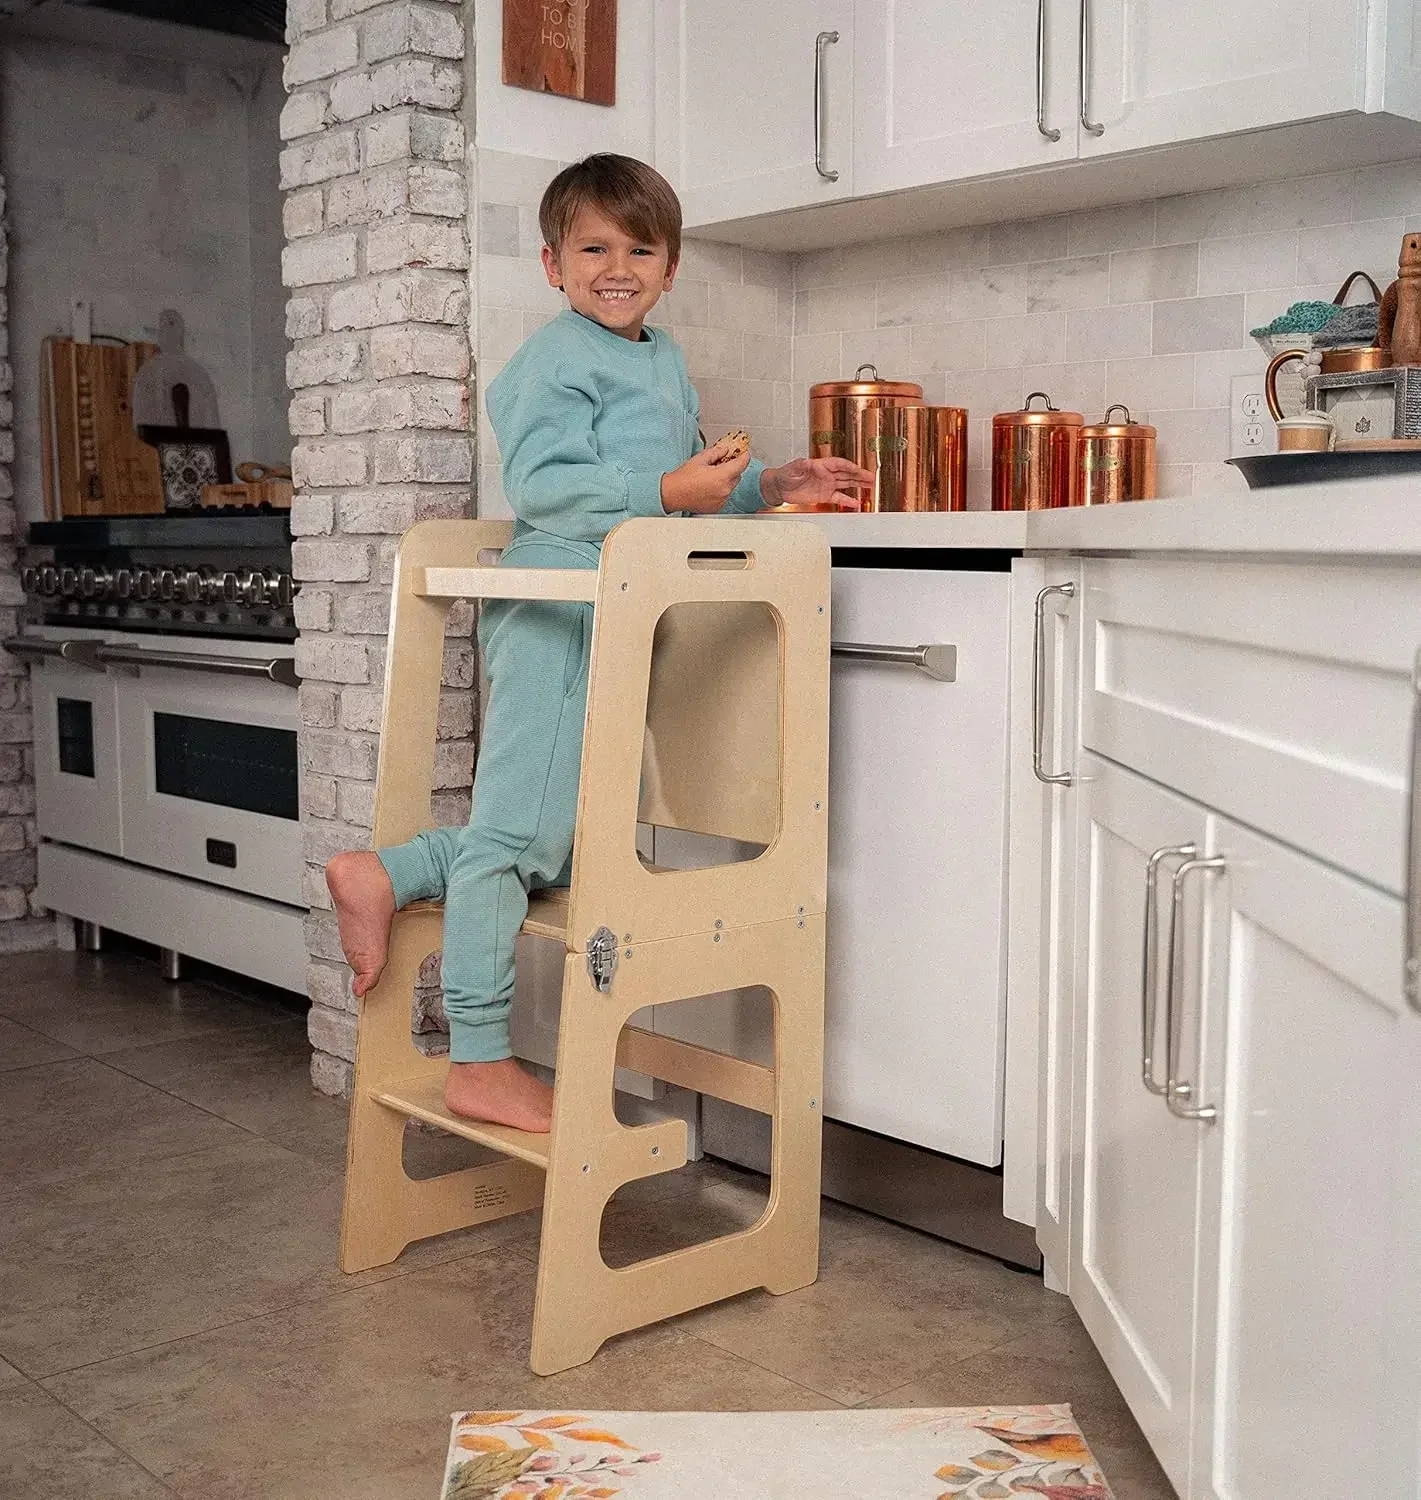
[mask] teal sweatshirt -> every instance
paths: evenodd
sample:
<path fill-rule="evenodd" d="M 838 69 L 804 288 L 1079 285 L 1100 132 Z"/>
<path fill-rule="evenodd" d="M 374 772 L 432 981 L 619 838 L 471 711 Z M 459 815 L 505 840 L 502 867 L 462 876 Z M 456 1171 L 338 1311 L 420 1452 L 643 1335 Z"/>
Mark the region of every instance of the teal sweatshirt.
<path fill-rule="evenodd" d="M 504 490 L 517 521 L 511 551 L 524 541 L 552 546 L 585 566 L 596 566 L 602 540 L 615 525 L 632 516 L 665 516 L 660 496 L 660 478 L 704 447 L 698 431 L 699 403 L 680 349 L 666 332 L 648 326 L 640 343 L 626 339 L 568 308 L 526 340 L 488 388 L 487 407 L 502 456 Z M 746 514 L 763 508 L 759 479 L 765 465 L 753 459 L 723 509 Z"/>

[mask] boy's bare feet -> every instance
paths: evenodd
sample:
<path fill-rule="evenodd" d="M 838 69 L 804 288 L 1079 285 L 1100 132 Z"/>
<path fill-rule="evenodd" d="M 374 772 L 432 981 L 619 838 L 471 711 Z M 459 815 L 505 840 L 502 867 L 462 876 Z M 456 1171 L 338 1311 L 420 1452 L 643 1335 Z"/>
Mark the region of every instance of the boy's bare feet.
<path fill-rule="evenodd" d="M 551 1127 L 553 1089 L 523 1070 L 514 1058 L 499 1061 L 486 1063 L 451 1063 L 445 1088 L 445 1104 L 452 1113 L 483 1122 L 498 1124 L 533 1133 L 547 1133 Z"/>
<path fill-rule="evenodd" d="M 390 879 L 376 854 L 367 850 L 336 855 L 326 865 L 326 877 L 338 917 L 339 937 L 344 955 L 354 974 L 352 989 L 357 998 L 363 996 L 377 983 L 386 963 L 390 928 L 395 910 L 395 898 Z"/>

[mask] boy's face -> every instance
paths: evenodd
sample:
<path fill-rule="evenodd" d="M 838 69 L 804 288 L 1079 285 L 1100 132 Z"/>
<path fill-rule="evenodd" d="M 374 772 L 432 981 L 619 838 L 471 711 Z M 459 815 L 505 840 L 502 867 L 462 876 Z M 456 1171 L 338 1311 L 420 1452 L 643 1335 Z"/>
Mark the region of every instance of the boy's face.
<path fill-rule="evenodd" d="M 614 333 L 633 341 L 640 339 L 645 318 L 663 293 L 672 289 L 676 266 L 670 263 L 666 244 L 636 241 L 592 205 L 582 205 L 558 254 L 545 244 L 541 257 L 550 285 L 564 290 L 573 309 Z"/>

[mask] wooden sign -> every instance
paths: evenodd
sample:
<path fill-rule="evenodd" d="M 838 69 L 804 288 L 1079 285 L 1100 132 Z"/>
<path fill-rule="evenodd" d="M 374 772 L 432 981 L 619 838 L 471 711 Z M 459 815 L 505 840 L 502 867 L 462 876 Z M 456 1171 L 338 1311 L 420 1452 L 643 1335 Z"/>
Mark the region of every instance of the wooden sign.
<path fill-rule="evenodd" d="M 503 0 L 502 83 L 607 106 L 615 104 L 616 56 L 616 0 Z"/>

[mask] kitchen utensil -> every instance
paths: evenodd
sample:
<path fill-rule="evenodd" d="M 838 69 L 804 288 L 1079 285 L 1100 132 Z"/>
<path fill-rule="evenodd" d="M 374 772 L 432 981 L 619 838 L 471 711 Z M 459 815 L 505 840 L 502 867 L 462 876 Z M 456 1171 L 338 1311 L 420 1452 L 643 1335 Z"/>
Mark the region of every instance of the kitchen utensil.
<path fill-rule="evenodd" d="M 868 466 L 860 418 L 863 412 L 881 406 L 923 405 L 922 386 L 911 382 L 882 380 L 872 363 L 858 366 L 853 380 L 824 382 L 811 387 L 809 405 L 810 455 L 814 457 L 842 456 L 864 467 Z"/>
<path fill-rule="evenodd" d="M 55 520 L 65 516 L 149 514 L 163 510 L 163 492 L 157 456 L 133 431 L 131 400 L 136 377 L 157 352 L 154 345 L 77 342 L 71 338 L 49 337 L 41 345 L 40 372 L 41 466 L 46 515 Z"/>
<path fill-rule="evenodd" d="M 1251 489 L 1373 477 L 1393 477 L 1404 474 L 1421 473 L 1421 448 L 1406 448 L 1395 451 L 1347 450 L 1339 448 L 1331 452 L 1285 452 L 1273 454 L 1257 454 L 1226 460 L 1242 473 Z"/>
<path fill-rule="evenodd" d="M 1270 413 L 1276 422 L 1286 415 L 1299 415 L 1306 405 L 1298 411 L 1288 412 L 1278 390 L 1279 374 L 1292 362 L 1301 361 L 1305 377 L 1317 370 L 1325 374 L 1351 373 L 1390 367 L 1392 361 L 1388 350 L 1379 345 L 1350 348 L 1326 348 L 1319 350 L 1290 349 L 1279 352 L 1270 362 L 1265 373 L 1265 395 Z"/>
<path fill-rule="evenodd" d="M 1330 451 L 1335 443 L 1335 430 L 1332 420 L 1323 413 L 1305 412 L 1298 417 L 1281 419 L 1276 423 L 1279 452 L 1306 451 Z"/>
<path fill-rule="evenodd" d="M 997 510 L 1035 510 L 1079 504 L 1078 443 L 1083 420 L 1081 413 L 1061 410 L 1051 405 L 1049 395 L 1040 391 L 1029 394 L 1022 409 L 994 415 L 992 437 L 992 509 Z M 1047 404 L 1044 409 L 1033 409 L 1031 403 L 1039 397 Z"/>
<path fill-rule="evenodd" d="M 133 425 L 217 428 L 220 422 L 216 392 L 211 378 L 199 363 L 185 354 L 185 331 L 182 316 L 174 309 L 166 309 L 160 314 L 158 340 L 160 353 L 145 363 L 133 387 Z M 181 403 L 186 403 L 185 414 L 178 412 Z"/>
<path fill-rule="evenodd" d="M 1125 404 L 1113 404 L 1106 410 L 1100 423 L 1083 425 L 1080 431 L 1079 454 L 1079 504 L 1088 505 L 1154 498 L 1156 493 L 1156 428 L 1150 425 L 1135 422 Z M 1110 419 L 1113 412 L 1123 412 L 1125 421 L 1112 423 Z"/>
<path fill-rule="evenodd" d="M 237 481 L 230 484 L 208 484 L 203 486 L 199 503 L 204 507 L 253 507 L 265 505 L 275 509 L 290 509 L 294 493 L 290 468 L 282 465 L 269 466 L 254 462 L 245 462 L 236 466 Z"/>

